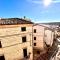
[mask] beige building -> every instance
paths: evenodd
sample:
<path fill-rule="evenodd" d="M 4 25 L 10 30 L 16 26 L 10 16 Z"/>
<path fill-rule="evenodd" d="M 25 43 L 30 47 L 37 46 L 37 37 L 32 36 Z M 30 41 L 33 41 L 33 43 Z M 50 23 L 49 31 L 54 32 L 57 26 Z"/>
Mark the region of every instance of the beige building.
<path fill-rule="evenodd" d="M 43 25 L 38 24 L 34 24 L 33 27 L 33 47 L 37 49 L 44 50 L 46 46 L 52 46 L 53 42 L 54 33 L 53 30 L 48 27 L 47 27 Z"/>
<path fill-rule="evenodd" d="M 36 23 L 33 27 L 33 47 L 39 49 L 43 50 L 44 48 L 44 29 L 45 27 L 41 25 L 37 24 Z"/>
<path fill-rule="evenodd" d="M 11 18 L 7 19 L 1 19 L 0 22 L 0 60 L 24 60 L 25 58 L 31 60 L 33 60 L 33 53 L 32 40 L 32 27 L 33 23 L 31 21 L 27 21 L 23 19 L 15 18 Z"/>

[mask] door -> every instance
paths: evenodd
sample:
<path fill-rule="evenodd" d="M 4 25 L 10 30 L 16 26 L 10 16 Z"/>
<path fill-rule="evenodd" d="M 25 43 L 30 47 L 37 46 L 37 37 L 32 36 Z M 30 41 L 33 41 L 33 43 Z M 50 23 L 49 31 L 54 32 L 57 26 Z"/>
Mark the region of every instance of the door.
<path fill-rule="evenodd" d="M 5 60 L 4 55 L 2 56 L 0 56 L 0 60 Z"/>
<path fill-rule="evenodd" d="M 23 49 L 24 58 L 25 57 L 27 56 L 27 48 Z"/>

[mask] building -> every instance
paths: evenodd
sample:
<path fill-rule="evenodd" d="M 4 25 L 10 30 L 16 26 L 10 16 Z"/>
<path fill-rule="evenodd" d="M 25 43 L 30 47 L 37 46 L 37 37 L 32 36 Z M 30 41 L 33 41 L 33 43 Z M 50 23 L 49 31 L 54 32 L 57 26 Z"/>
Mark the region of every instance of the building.
<path fill-rule="evenodd" d="M 53 29 L 46 27 L 45 30 L 45 37 L 44 41 L 45 41 L 47 47 L 52 46 L 54 38 L 54 33 Z"/>
<path fill-rule="evenodd" d="M 37 49 L 44 50 L 46 46 L 49 46 L 47 45 L 52 46 L 53 43 L 53 39 L 54 35 L 53 29 L 50 28 L 46 26 L 38 24 L 34 24 L 33 27 L 33 47 Z"/>
<path fill-rule="evenodd" d="M 22 60 L 26 59 L 33 60 L 33 53 L 32 40 L 32 29 L 33 23 L 30 21 L 24 20 L 26 19 L 14 18 L 9 18 L 5 19 L 0 19 L 0 60 Z"/>
<path fill-rule="evenodd" d="M 60 37 L 60 26 L 59 26 L 55 28 L 55 34 L 56 38 Z"/>
<path fill-rule="evenodd" d="M 37 24 L 34 24 L 33 27 L 33 47 L 39 49 L 44 50 L 44 29 L 45 27 L 41 25 Z"/>

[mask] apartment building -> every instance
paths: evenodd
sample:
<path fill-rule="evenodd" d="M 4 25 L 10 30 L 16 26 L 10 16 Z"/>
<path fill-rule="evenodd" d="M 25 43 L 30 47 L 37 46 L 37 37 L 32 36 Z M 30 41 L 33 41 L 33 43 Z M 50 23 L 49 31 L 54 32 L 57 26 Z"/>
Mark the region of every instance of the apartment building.
<path fill-rule="evenodd" d="M 44 29 L 45 27 L 41 25 L 37 24 L 34 24 L 33 27 L 33 45 L 34 49 L 37 49 L 44 50 Z"/>
<path fill-rule="evenodd" d="M 9 18 L 5 19 L 0 19 L 0 60 L 22 60 L 26 59 L 33 60 L 33 53 L 32 40 L 32 29 L 33 23 L 30 21 L 24 20 L 26 19 L 14 18 Z"/>
<path fill-rule="evenodd" d="M 33 27 L 33 48 L 36 49 L 44 50 L 46 46 L 47 47 L 52 46 L 53 42 L 53 40 L 54 34 L 53 29 L 50 28 L 46 26 L 38 24 L 34 24 Z"/>

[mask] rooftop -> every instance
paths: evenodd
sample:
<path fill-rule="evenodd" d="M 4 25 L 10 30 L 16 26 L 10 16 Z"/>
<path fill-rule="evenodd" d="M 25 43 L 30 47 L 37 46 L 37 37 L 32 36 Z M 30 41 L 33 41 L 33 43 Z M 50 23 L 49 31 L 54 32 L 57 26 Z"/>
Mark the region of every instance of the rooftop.
<path fill-rule="evenodd" d="M 32 24 L 34 23 L 29 20 L 20 18 L 1 18 L 0 21 L 0 25 L 9 25 L 22 24 Z"/>

